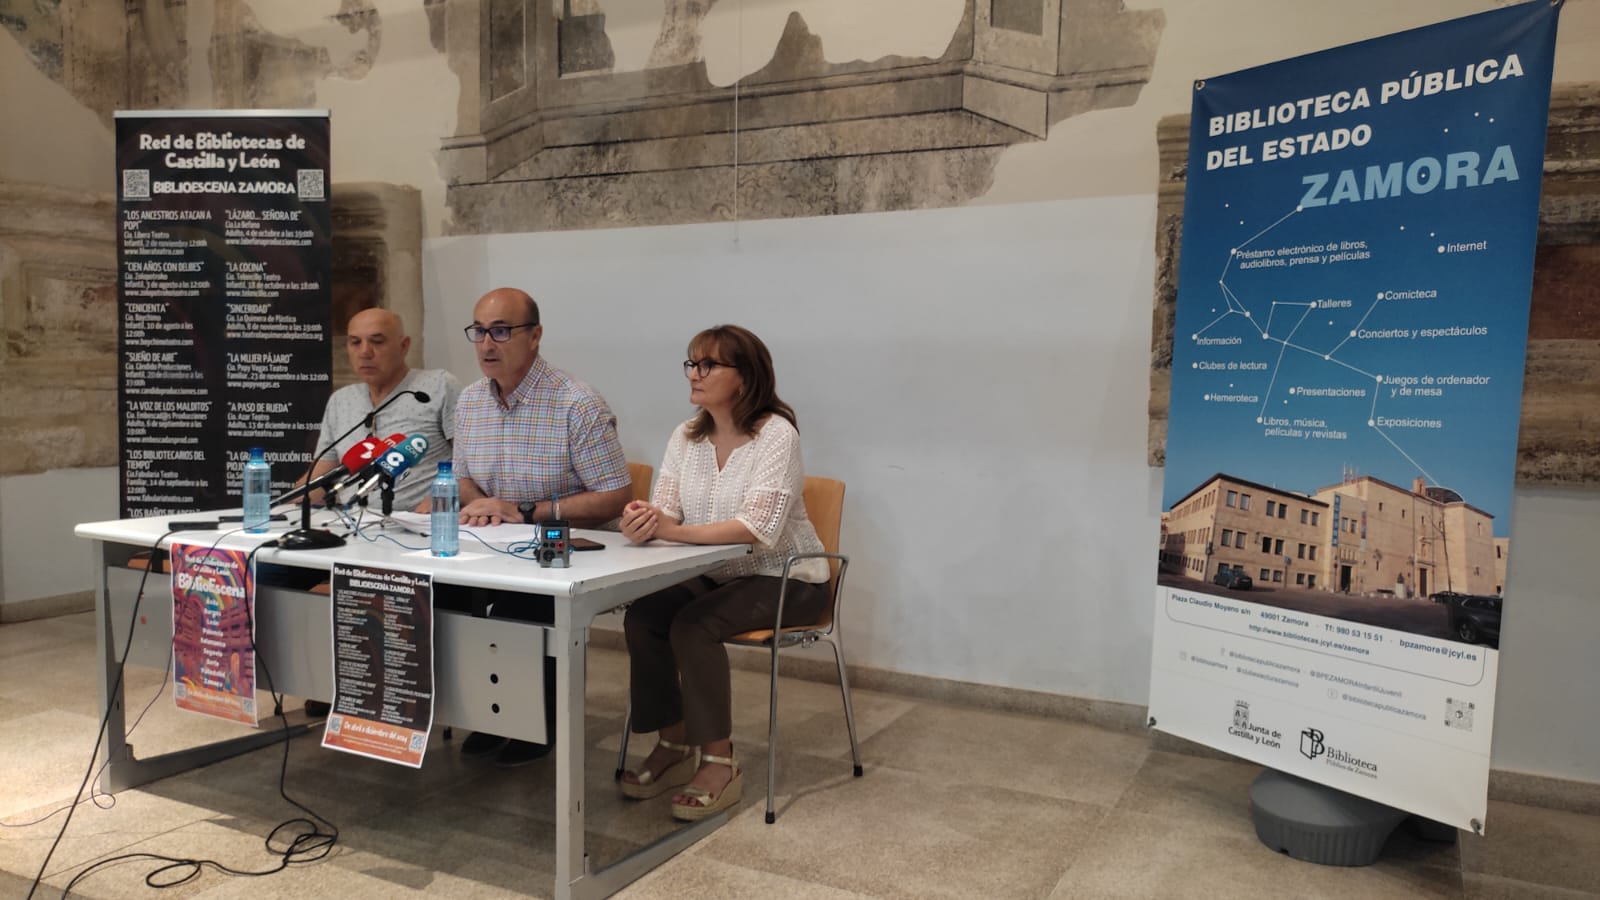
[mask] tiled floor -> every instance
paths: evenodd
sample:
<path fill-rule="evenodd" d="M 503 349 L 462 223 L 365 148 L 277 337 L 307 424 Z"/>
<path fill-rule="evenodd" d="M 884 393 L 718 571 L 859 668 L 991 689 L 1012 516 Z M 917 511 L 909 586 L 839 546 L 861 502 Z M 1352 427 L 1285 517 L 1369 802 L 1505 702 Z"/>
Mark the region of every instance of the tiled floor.
<path fill-rule="evenodd" d="M 1377 865 L 1346 870 L 1302 864 L 1269 851 L 1254 838 L 1246 794 L 1255 766 L 1151 751 L 1148 739 L 1058 720 L 946 706 L 860 690 L 854 697 L 867 775 L 854 780 L 836 688 L 797 680 L 783 684 L 778 821 L 762 823 L 766 728 L 765 678 L 735 671 L 735 741 L 748 766 L 746 804 L 733 822 L 622 892 L 628 898 L 1172 898 L 1388 897 L 1543 898 L 1600 897 L 1600 818 L 1508 804 L 1491 804 L 1488 838 L 1464 837 L 1459 845 L 1430 844 L 1398 833 Z M 436 734 L 424 769 L 414 771 L 323 750 L 308 736 L 289 744 L 288 793 L 336 821 L 342 837 L 330 858 L 261 878 L 230 877 L 211 869 L 160 897 L 549 897 L 553 872 L 553 763 L 548 759 L 512 772 L 461 757 Z M 50 863 L 40 896 L 54 896 L 85 865 L 108 856 L 139 852 L 208 857 L 243 871 L 272 868 L 263 840 L 275 824 L 299 813 L 277 795 L 283 749 L 276 746 L 123 793 L 110 810 L 82 804 Z M 98 721 L 92 618 L 86 615 L 0 627 L 0 822 L 22 824 L 61 805 L 81 780 Z M 667 831 L 666 798 L 637 804 L 619 799 L 610 781 L 623 711 L 623 655 L 590 652 L 588 838 L 602 862 Z M 33 827 L 0 827 L 0 897 L 23 897 L 62 821 L 57 816 Z M 175 712 L 163 693 L 132 738 L 141 756 L 235 733 L 234 727 Z M 72 896 L 99 898 L 153 896 L 143 879 L 157 864 L 138 860 L 107 867 L 84 881 Z M 130 713 L 162 690 L 160 671 L 134 670 L 128 675 Z"/>

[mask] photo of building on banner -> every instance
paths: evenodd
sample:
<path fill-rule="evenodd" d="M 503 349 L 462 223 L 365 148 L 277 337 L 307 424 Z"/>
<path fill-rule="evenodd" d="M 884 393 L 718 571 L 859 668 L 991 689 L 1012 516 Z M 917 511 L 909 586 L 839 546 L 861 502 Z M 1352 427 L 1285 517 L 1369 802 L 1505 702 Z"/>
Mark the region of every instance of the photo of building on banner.
<path fill-rule="evenodd" d="M 255 657 L 252 637 L 254 586 L 245 551 L 213 548 L 208 546 L 174 543 L 170 550 L 172 572 L 174 697 L 177 708 L 255 726 L 259 725 L 255 697 Z"/>
<path fill-rule="evenodd" d="M 1465 829 L 1482 831 L 1511 527 L 1510 516 L 1548 104 L 1559 6 L 1541 0 L 1200 81 L 1194 87 L 1156 598 L 1150 713 L 1158 728 L 1305 778 Z"/>
<path fill-rule="evenodd" d="M 322 746 L 412 767 L 422 766 L 433 716 L 434 675 L 432 586 L 429 574 L 340 563 L 334 566 L 331 582 L 335 692 Z"/>

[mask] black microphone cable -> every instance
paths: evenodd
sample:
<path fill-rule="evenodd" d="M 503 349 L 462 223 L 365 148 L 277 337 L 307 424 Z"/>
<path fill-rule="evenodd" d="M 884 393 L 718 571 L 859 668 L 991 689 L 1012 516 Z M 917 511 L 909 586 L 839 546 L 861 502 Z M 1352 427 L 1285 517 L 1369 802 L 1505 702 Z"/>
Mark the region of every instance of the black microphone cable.
<path fill-rule="evenodd" d="M 257 871 L 235 869 L 211 859 L 181 858 L 149 853 L 128 853 L 106 858 L 84 868 L 67 883 L 61 895 L 65 899 L 78 883 L 101 868 L 131 860 L 145 859 L 165 863 L 145 875 L 146 886 L 159 889 L 185 884 L 200 876 L 209 867 L 226 874 L 243 877 L 262 877 L 282 871 L 290 865 L 316 862 L 326 857 L 338 842 L 339 830 L 334 823 L 288 795 L 286 789 L 287 766 L 291 734 L 282 706 L 282 695 L 276 690 L 270 671 L 255 642 L 254 596 L 246 606 L 251 647 L 266 679 L 282 729 L 283 758 L 280 767 L 278 790 L 283 799 L 309 816 L 288 819 L 273 828 L 264 841 L 267 854 L 280 858 L 276 867 Z M 148 567 L 141 580 L 129 632 L 111 694 L 115 695 L 121 686 L 138 611 L 149 574 Z M 68 815 L 44 859 L 27 896 L 31 900 L 71 820 L 71 812 L 81 801 L 68 806 Z M 87 781 L 107 731 L 110 709 L 108 705 L 85 777 Z M 280 848 L 273 845 L 275 841 L 285 841 L 280 832 L 297 827 L 303 829 Z M 254 562 L 262 543 L 251 550 L 245 562 L 254 582 Z M 152 566 L 161 542 L 174 532 L 168 531 L 152 544 Z M 242 529 L 221 533 L 208 550 L 215 551 L 222 539 Z M 182 876 L 161 880 L 163 874 L 180 871 Z"/>
<path fill-rule="evenodd" d="M 92 802 L 99 808 L 105 810 L 113 808 L 116 802 L 114 794 L 99 792 L 98 787 L 99 780 L 111 761 L 109 757 L 92 776 L 89 797 L 81 797 L 83 786 L 79 787 L 79 795 L 66 804 L 27 822 L 0 822 L 0 828 L 27 828 L 41 823 L 86 802 Z M 132 629 L 136 626 L 139 608 L 141 604 L 149 568 L 141 579 L 129 623 L 130 640 L 125 646 L 122 660 L 118 663 L 118 680 L 120 684 L 131 642 Z M 125 734 L 131 735 L 154 704 L 165 692 L 165 676 L 170 673 L 171 660 L 169 656 L 166 670 L 163 675 L 163 683 L 157 693 L 147 702 Z M 151 552 L 151 565 L 156 564 L 160 541 L 174 533 L 170 531 L 155 540 Z M 109 708 L 101 724 L 101 732 L 105 730 L 109 717 Z M 99 749 L 97 744 L 95 755 L 97 758 Z"/>
<path fill-rule="evenodd" d="M 140 608 L 151 568 L 158 565 L 162 541 L 176 532 L 169 530 L 161 535 L 152 543 L 149 563 L 141 577 L 130 618 L 128 631 L 120 657 L 117 663 L 117 672 L 110 691 L 106 709 L 100 721 L 96 741 L 83 779 L 72 800 L 65 808 L 67 815 L 45 856 L 27 894 L 27 899 L 31 900 L 39 887 L 53 855 L 58 848 L 77 808 L 82 802 L 81 797 L 95 770 L 95 762 L 107 733 L 112 707 L 112 701 L 120 692 L 123 684 L 126 667 Z M 109 597 L 107 599 L 109 616 Z"/>
<path fill-rule="evenodd" d="M 99 790 L 99 784 L 111 761 L 109 758 L 103 761 L 90 782 L 89 796 L 70 802 L 27 822 L 8 822 L 0 821 L 0 828 L 20 829 L 35 826 L 78 805 L 91 802 L 100 810 L 111 810 L 116 804 L 116 794 Z M 171 655 L 168 654 L 165 668 L 158 690 L 142 708 L 139 714 L 126 729 L 125 737 L 131 737 L 145 716 L 159 699 L 164 696 L 168 685 L 167 677 L 171 674 Z"/>

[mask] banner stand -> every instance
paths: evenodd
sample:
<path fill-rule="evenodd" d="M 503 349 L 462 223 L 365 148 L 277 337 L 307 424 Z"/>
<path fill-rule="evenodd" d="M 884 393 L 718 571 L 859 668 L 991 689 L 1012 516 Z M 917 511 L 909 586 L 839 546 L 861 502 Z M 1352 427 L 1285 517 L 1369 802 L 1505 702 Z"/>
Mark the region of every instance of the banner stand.
<path fill-rule="evenodd" d="M 1345 865 L 1368 862 L 1407 814 L 1479 835 L 1485 829 L 1512 491 L 1559 1 L 1536 0 L 1197 81 L 1193 90 L 1152 642 L 1149 714 L 1154 727 L 1268 768 L 1251 792 L 1259 838 L 1299 859 Z"/>
<path fill-rule="evenodd" d="M 1251 783 L 1250 792 L 1252 818 L 1258 838 L 1270 848 L 1303 862 L 1346 867 L 1370 865 L 1378 860 L 1382 849 L 1396 828 L 1413 816 L 1407 812 L 1273 769 L 1266 769 Z M 1416 817 L 1419 836 L 1426 840 L 1448 843 L 1456 841 L 1456 829 Z"/>

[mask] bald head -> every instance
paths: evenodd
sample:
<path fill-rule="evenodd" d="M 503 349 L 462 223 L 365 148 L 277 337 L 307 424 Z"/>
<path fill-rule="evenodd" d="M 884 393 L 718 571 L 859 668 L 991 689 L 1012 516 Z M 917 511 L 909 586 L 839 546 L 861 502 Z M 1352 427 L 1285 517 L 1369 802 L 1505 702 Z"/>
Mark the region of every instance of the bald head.
<path fill-rule="evenodd" d="M 373 307 L 362 310 L 350 319 L 347 325 L 347 334 L 359 331 L 366 333 L 382 332 L 397 341 L 406 339 L 404 323 L 398 315 L 387 309 Z"/>
<path fill-rule="evenodd" d="M 352 367 L 360 379 L 368 385 L 370 397 L 375 405 L 391 392 L 409 372 L 405 359 L 410 342 L 405 333 L 403 321 L 392 311 L 379 308 L 369 308 L 354 315 L 347 325 L 347 350 Z"/>
<path fill-rule="evenodd" d="M 526 292 L 516 288 L 504 287 L 492 290 L 482 296 L 475 306 L 474 314 L 475 320 L 483 321 L 478 313 L 484 309 L 486 304 L 492 305 L 495 312 L 508 314 L 515 313 L 515 323 L 526 323 L 537 326 L 540 322 L 539 311 L 536 301 Z"/>

